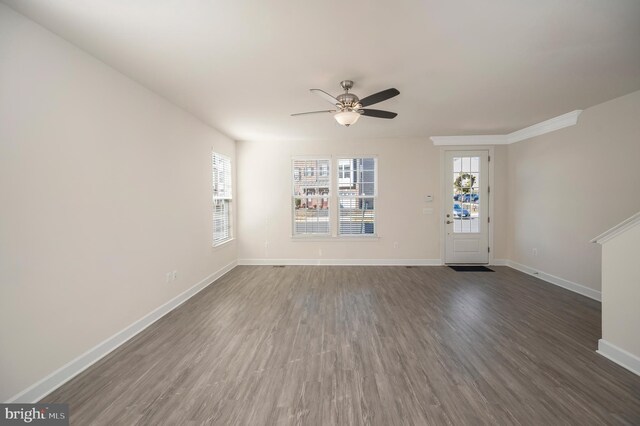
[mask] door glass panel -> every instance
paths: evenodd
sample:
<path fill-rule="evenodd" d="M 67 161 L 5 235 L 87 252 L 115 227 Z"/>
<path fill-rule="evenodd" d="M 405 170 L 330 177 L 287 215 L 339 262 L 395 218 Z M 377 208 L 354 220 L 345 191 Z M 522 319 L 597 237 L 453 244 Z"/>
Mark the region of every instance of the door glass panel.
<path fill-rule="evenodd" d="M 480 178 L 480 157 L 453 157 L 453 186 L 452 184 L 453 207 L 452 215 L 453 219 L 453 233 L 478 233 L 481 231 L 480 226 Z"/>

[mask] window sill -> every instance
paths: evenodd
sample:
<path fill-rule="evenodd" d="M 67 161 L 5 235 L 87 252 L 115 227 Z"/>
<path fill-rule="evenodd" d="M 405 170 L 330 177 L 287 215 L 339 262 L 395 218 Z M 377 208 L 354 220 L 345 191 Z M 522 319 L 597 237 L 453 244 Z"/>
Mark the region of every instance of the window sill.
<path fill-rule="evenodd" d="M 234 241 L 235 241 L 235 237 L 232 237 L 222 242 L 212 246 L 213 249 L 217 249 L 221 248 L 230 243 Z"/>
<path fill-rule="evenodd" d="M 380 239 L 376 234 L 369 236 L 363 236 L 359 235 L 355 236 L 291 236 L 291 241 L 296 242 L 358 242 L 366 242 L 377 241 Z"/>

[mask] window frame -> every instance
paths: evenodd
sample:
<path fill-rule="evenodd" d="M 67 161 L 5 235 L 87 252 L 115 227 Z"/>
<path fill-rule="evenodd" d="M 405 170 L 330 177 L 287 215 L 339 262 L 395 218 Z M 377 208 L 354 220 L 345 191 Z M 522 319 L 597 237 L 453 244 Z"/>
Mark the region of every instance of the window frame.
<path fill-rule="evenodd" d="M 233 191 L 233 163 L 230 157 L 211 150 L 212 184 L 212 247 L 219 247 L 233 240 L 234 239 L 233 230 L 233 217 L 232 213 Z M 225 206 L 226 226 L 226 236 L 222 238 L 217 237 L 216 226 L 216 211 L 217 205 Z M 224 193 L 221 195 L 217 194 L 216 189 L 219 183 L 223 183 L 225 187 Z M 221 171 L 216 172 L 218 168 L 217 162 L 227 162 L 228 166 L 223 167 Z M 221 172 L 223 175 L 223 180 L 219 179 Z M 218 174 L 218 178 L 216 181 L 216 174 Z"/>
<path fill-rule="evenodd" d="M 353 166 L 353 161 L 357 159 L 372 159 L 374 163 L 374 177 L 373 181 L 374 187 L 373 195 L 357 195 L 341 196 L 339 187 L 340 183 L 336 181 L 336 214 L 337 218 L 336 229 L 337 238 L 345 239 L 362 238 L 360 239 L 378 238 L 378 155 L 342 155 L 335 158 L 336 165 L 345 160 L 350 160 L 349 169 L 350 179 L 353 180 L 356 172 Z M 348 234 L 340 233 L 340 203 L 342 199 L 373 199 L 374 205 L 374 216 L 373 220 L 374 232 L 369 234 L 365 233 L 353 234 Z M 339 180 L 340 171 L 338 171 L 337 176 Z"/>
<path fill-rule="evenodd" d="M 290 229 L 292 241 L 375 241 L 379 239 L 378 227 L 379 221 L 378 202 L 379 196 L 378 185 L 379 163 L 377 154 L 358 155 L 325 155 L 303 156 L 292 156 L 289 170 L 291 182 L 290 196 L 291 210 Z M 339 161 L 347 159 L 374 159 L 374 195 L 361 196 L 361 198 L 373 198 L 375 207 L 374 226 L 374 233 L 368 234 L 340 234 L 339 229 L 340 200 L 339 191 Z M 324 160 L 328 161 L 328 176 L 324 176 L 321 172 L 322 168 L 318 167 L 316 177 L 329 177 L 329 197 L 317 196 L 313 198 L 328 198 L 328 212 L 329 228 L 328 233 L 296 233 L 295 224 L 295 198 L 305 198 L 294 195 L 295 183 L 295 161 Z M 305 177 L 305 167 L 300 169 L 300 178 Z M 349 173 L 352 177 L 355 172 L 351 164 Z"/>
<path fill-rule="evenodd" d="M 291 209 L 291 232 L 292 238 L 297 239 L 330 238 L 332 236 L 333 222 L 332 206 L 334 195 L 333 179 L 331 173 L 333 162 L 332 156 L 293 156 L 291 159 L 291 167 L 290 171 L 291 183 L 290 195 Z M 328 231 L 325 233 L 302 233 L 296 232 L 296 199 L 317 199 L 321 200 L 327 198 L 328 206 Z M 296 174 L 296 170 L 295 163 L 298 161 L 327 161 L 327 175 L 325 176 L 321 173 L 322 167 L 318 167 L 314 170 L 306 165 L 300 169 L 299 178 L 327 178 L 329 193 L 325 195 L 319 194 L 311 196 L 299 196 L 295 194 Z M 310 174 L 306 172 L 310 169 Z"/>

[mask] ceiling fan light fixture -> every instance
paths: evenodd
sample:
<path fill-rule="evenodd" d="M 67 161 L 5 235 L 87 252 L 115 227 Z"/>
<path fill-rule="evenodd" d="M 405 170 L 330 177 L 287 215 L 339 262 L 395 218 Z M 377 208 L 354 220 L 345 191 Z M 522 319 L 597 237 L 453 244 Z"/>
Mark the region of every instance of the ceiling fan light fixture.
<path fill-rule="evenodd" d="M 347 127 L 351 125 L 356 123 L 360 117 L 361 114 L 355 111 L 347 110 L 342 111 L 338 112 L 334 115 L 335 120 L 341 125 Z"/>
<path fill-rule="evenodd" d="M 400 94 L 397 89 L 391 88 L 368 96 L 362 99 L 348 91 L 353 87 L 353 81 L 346 80 L 341 82 L 341 86 L 345 92 L 335 97 L 321 89 L 310 89 L 311 92 L 321 97 L 330 103 L 334 109 L 330 110 L 314 111 L 290 114 L 293 116 L 301 116 L 310 114 L 331 113 L 336 121 L 343 126 L 348 127 L 356 123 L 361 115 L 375 118 L 388 119 L 392 119 L 396 117 L 397 113 L 388 111 L 365 108 L 384 101 Z"/>

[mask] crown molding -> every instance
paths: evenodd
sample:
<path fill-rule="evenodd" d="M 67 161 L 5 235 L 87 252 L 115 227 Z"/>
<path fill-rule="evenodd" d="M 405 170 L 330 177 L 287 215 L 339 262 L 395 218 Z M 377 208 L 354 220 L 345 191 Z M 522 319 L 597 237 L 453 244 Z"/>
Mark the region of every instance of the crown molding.
<path fill-rule="evenodd" d="M 548 133 L 577 124 L 578 118 L 583 110 L 576 110 L 571 112 L 561 115 L 525 128 L 505 135 L 477 135 L 455 136 L 432 136 L 431 139 L 436 146 L 459 145 L 503 145 L 510 144 Z"/>
<path fill-rule="evenodd" d="M 507 135 L 468 135 L 464 136 L 434 136 L 430 138 L 436 146 L 466 145 L 503 145 L 509 143 Z"/>
<path fill-rule="evenodd" d="M 578 117 L 582 112 L 582 110 L 577 110 L 564 114 L 542 122 L 511 133 L 507 135 L 509 142 L 507 143 L 513 143 L 517 142 L 548 133 L 577 124 Z"/>
<path fill-rule="evenodd" d="M 591 240 L 590 242 L 593 243 L 603 244 L 629 229 L 639 223 L 640 223 L 640 212 L 637 213 L 608 230 Z"/>

